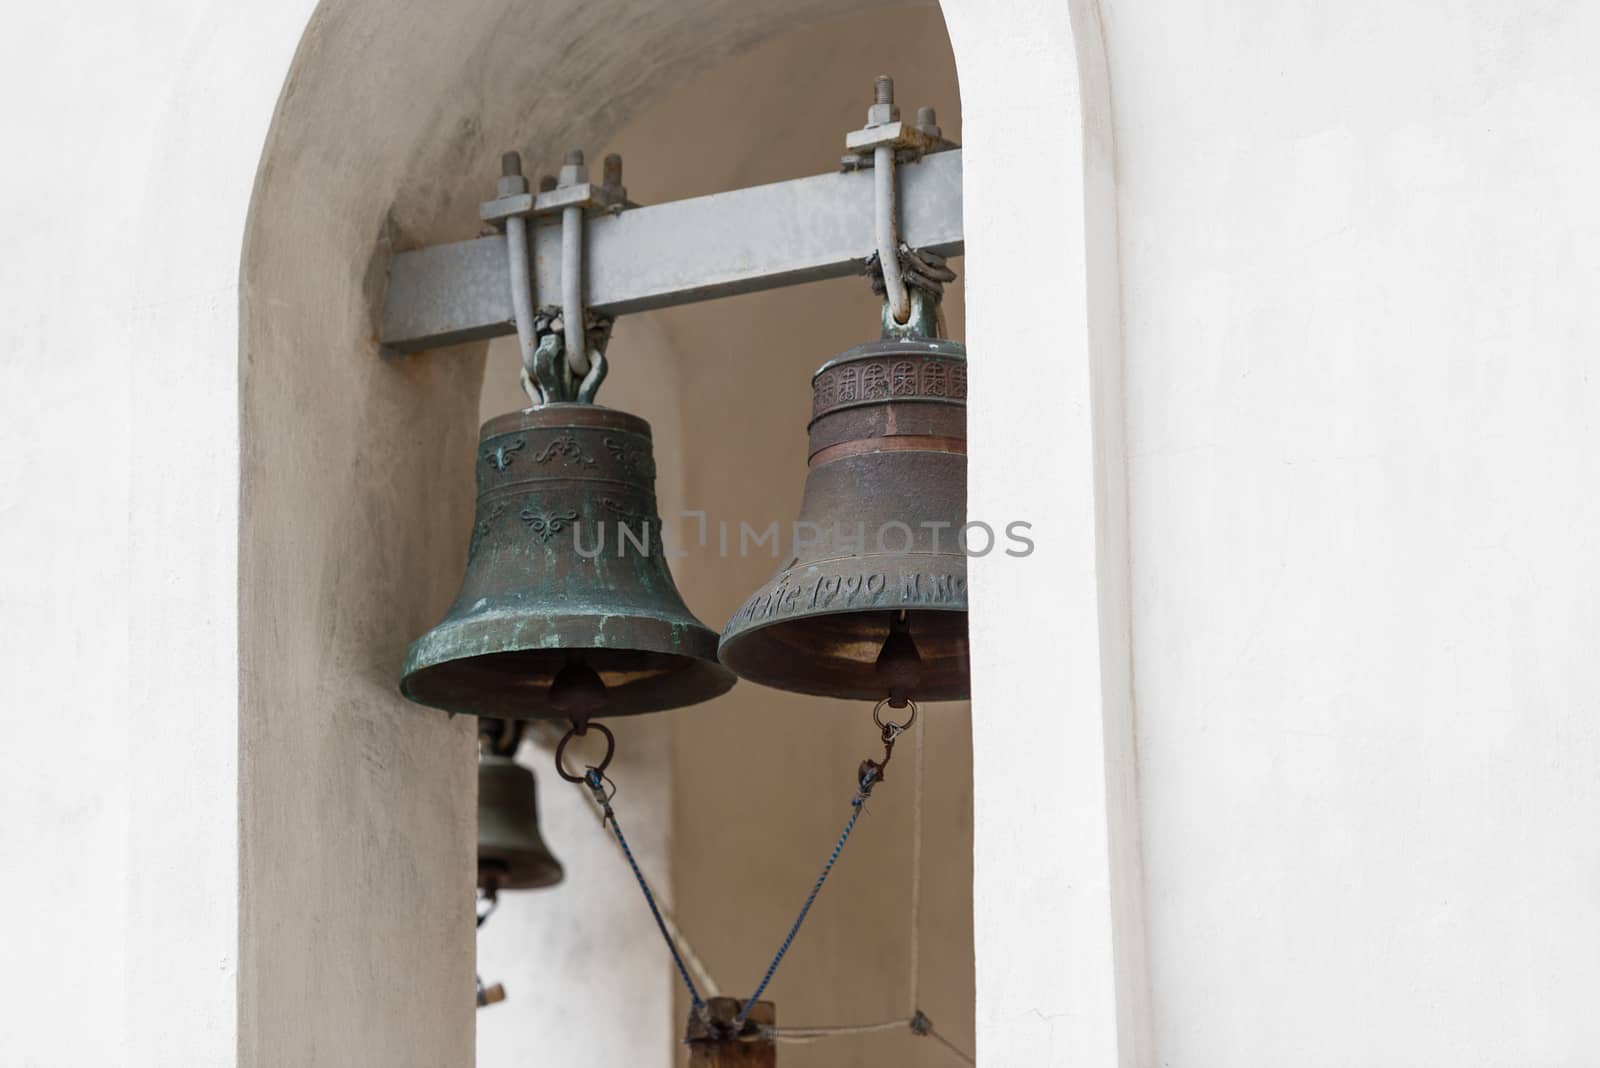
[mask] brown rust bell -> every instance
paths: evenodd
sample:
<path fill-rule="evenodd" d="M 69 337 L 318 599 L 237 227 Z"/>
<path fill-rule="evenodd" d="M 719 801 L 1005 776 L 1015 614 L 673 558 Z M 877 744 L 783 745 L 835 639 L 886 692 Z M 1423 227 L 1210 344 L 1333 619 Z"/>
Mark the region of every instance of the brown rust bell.
<path fill-rule="evenodd" d="M 560 882 L 565 872 L 544 841 L 538 827 L 535 779 L 531 770 L 516 763 L 511 756 L 487 751 L 480 755 L 478 811 L 478 888 L 490 892 L 543 888 Z"/>
<path fill-rule="evenodd" d="M 823 365 L 813 376 L 813 417 L 809 425 L 809 469 L 790 559 L 734 613 L 720 640 L 721 660 L 741 677 L 779 689 L 822 696 L 862 699 L 954 700 L 969 696 L 966 561 L 959 539 L 966 516 L 966 351 L 959 343 L 927 336 L 894 336 L 858 346 Z"/>
<path fill-rule="evenodd" d="M 496 417 L 482 427 L 477 461 L 478 497 L 468 562 L 460 593 L 442 622 L 411 644 L 402 670 L 401 693 L 415 701 L 454 712 L 511 719 L 540 718 L 571 719 L 658 711 L 703 701 L 729 690 L 735 677 L 716 661 L 716 635 L 689 612 L 675 586 L 664 555 L 654 485 L 655 470 L 649 423 L 628 413 L 586 403 L 553 403 Z"/>

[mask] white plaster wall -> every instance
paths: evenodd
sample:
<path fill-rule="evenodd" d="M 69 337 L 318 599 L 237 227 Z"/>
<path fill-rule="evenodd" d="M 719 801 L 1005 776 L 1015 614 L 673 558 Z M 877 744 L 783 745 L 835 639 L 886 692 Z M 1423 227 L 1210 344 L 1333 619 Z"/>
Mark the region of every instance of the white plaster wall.
<path fill-rule="evenodd" d="M 961 3 L 945 8 L 962 75 L 967 172 L 974 513 L 1034 506 L 1050 533 L 1030 571 L 974 567 L 977 1012 L 984 1063 L 1587 1065 L 1600 1049 L 1591 1003 L 1600 975 L 1597 590 L 1592 300 L 1597 274 L 1600 76 L 1587 56 L 1600 24 L 1592 5 L 1104 4 L 1109 113 L 1095 93 L 1092 5 Z M 0 1063 L 232 1064 L 238 1039 L 240 787 L 240 250 L 256 167 L 310 4 L 163 3 L 6 11 L 0 50 L 5 145 L 25 165 L 1 167 L 0 564 L 5 741 L 0 748 L 0 914 L 5 922 Z M 443 101 L 379 154 L 383 183 L 333 235 L 381 234 L 387 192 L 398 233 L 417 241 L 471 224 L 476 179 L 529 112 L 503 85 L 547 86 L 553 56 L 575 64 L 528 136 L 541 144 L 604 136 L 701 58 L 742 48 L 790 16 L 737 4 L 647 12 L 614 37 L 610 9 L 482 3 L 379 19 L 333 4 L 328 63 L 349 66 L 337 100 L 357 127 L 410 91 Z M 355 926 L 312 1014 L 379 1036 L 425 991 L 385 984 L 381 963 L 407 936 Z M 294 748 L 279 751 L 258 815 L 308 782 Z M 349 814 L 363 796 L 344 782 L 331 809 L 299 808 L 283 836 Z M 372 158 L 322 139 L 303 148 L 343 181 Z M 1035 374 L 1027 390 L 975 369 L 984 351 Z M 278 902 L 297 939 L 317 929 L 285 877 Z M 1115 164 L 1118 269 L 1106 253 L 1105 191 Z M 300 989 L 292 953 L 274 965 L 276 1006 Z M 1029 315 L 1022 284 L 1050 279 L 1049 317 Z M 465 1005 L 439 1044 L 458 1055 L 471 1043 Z M 1129 809 L 1128 712 L 1137 724 L 1137 813 Z M 1148 929 L 1150 1022 L 1142 1028 L 1141 914 Z M 285 704 L 313 749 L 320 706 Z M 626 86 L 582 114 L 570 103 L 598 84 Z M 1126 417 L 1126 514 L 1117 510 L 1121 418 Z M 1039 172 L 1059 196 L 1015 208 Z M 628 41 L 664 42 L 641 71 Z M 270 1021 L 292 1037 L 309 1017 L 279 1011 Z M 1132 594 L 1128 635 L 1116 604 L 1120 580 Z M 279 400 L 317 406 L 287 378 Z M 443 774 L 445 818 L 464 803 Z M 1117 667 L 1131 633 L 1131 692 Z M 312 354 L 355 361 L 358 346 Z"/>
<path fill-rule="evenodd" d="M 1600 609 L 1600 437 L 1596 293 L 1600 291 L 1600 8 L 1584 2 L 1511 5 L 1475 1 L 1449 4 L 1109 3 L 1106 17 L 1119 155 L 1125 289 L 1135 677 L 1157 1062 L 1172 1065 L 1580 1066 L 1600 1062 Z"/>
<path fill-rule="evenodd" d="M 1009 4 L 1002 19 L 991 3 L 959 2 L 944 6 L 962 82 L 968 338 L 972 359 L 969 411 L 969 515 L 997 522 L 1032 522 L 1038 549 L 1024 560 L 995 555 L 969 562 L 973 682 L 974 910 L 978 1059 L 985 1064 L 1143 1064 L 1148 1030 L 1129 678 L 1119 293 L 1114 159 L 1098 3 Z"/>
<path fill-rule="evenodd" d="M 190 0 L 4 10 L 0 40 L 0 135 L 6 162 L 0 169 L 0 509 L 0 671 L 8 679 L 0 711 L 0 1004 L 0 1062 L 9 1065 L 232 1064 L 236 1030 L 238 844 L 237 770 L 238 262 L 243 223 L 268 122 L 311 4 L 232 5 Z"/>

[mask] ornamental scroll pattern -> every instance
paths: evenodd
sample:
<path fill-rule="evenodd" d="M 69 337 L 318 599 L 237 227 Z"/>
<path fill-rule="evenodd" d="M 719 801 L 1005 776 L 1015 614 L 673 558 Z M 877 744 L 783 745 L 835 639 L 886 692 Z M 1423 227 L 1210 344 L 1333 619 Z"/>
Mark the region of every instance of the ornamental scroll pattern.
<path fill-rule="evenodd" d="M 572 511 L 545 513 L 536 511 L 531 506 L 520 511 L 520 517 L 532 532 L 543 542 L 547 543 L 570 523 L 578 520 L 578 512 Z"/>
<path fill-rule="evenodd" d="M 481 454 L 484 461 L 497 471 L 504 472 L 514 461 L 516 454 L 526 446 L 526 438 L 519 437 L 507 442 L 502 442 L 492 447 L 483 449 Z"/>
<path fill-rule="evenodd" d="M 474 526 L 469 548 L 469 558 L 475 555 L 481 541 L 489 532 L 494 522 L 506 509 L 504 502 L 497 502 Z"/>
<path fill-rule="evenodd" d="M 567 434 L 556 438 L 547 444 L 545 448 L 533 457 L 534 462 L 543 465 L 556 458 L 579 463 L 586 466 L 593 466 L 595 462 L 594 458 L 586 454 L 581 445 L 573 435 Z"/>
<path fill-rule="evenodd" d="M 654 460 L 648 445 L 642 448 L 630 440 L 623 438 L 606 437 L 602 442 L 612 456 L 622 467 L 626 475 L 639 481 L 653 481 L 656 474 Z"/>

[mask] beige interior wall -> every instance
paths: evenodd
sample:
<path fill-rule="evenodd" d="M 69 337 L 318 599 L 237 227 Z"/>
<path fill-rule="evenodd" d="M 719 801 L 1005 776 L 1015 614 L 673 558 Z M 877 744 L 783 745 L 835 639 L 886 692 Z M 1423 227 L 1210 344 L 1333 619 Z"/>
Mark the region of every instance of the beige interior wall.
<path fill-rule="evenodd" d="M 601 401 L 639 413 L 654 423 L 663 515 L 670 523 L 685 509 L 708 513 L 709 547 L 697 547 L 693 523 L 678 519 L 672 532 L 689 555 L 672 563 L 677 582 L 692 610 L 716 629 L 777 564 L 766 548 L 739 556 L 739 523 L 788 525 L 798 508 L 804 477 L 810 374 L 823 360 L 876 334 L 878 308 L 864 280 L 855 277 L 622 319 L 609 349 L 612 371 Z M 619 768 L 618 815 L 671 836 L 671 887 L 680 923 L 726 994 L 746 993 L 758 982 L 844 824 L 858 761 L 880 752 L 868 705 L 787 695 L 744 683 L 716 702 L 617 727 L 621 749 L 651 752 L 663 727 L 671 737 L 670 828 L 649 807 L 666 796 L 647 782 L 642 790 Z M 913 7 L 841 17 L 783 35 L 699 76 L 628 123 L 607 146 L 585 145 L 596 165 L 603 151 L 621 151 L 630 195 L 644 204 L 824 172 L 836 164 L 845 131 L 862 125 L 876 73 L 894 74 L 903 110 L 934 104 L 947 135 L 960 138 L 959 104 L 953 59 L 937 7 Z M 827 1025 L 877 1022 L 907 1016 L 914 751 L 908 737 L 767 994 L 777 1002 L 780 1025 Z M 925 709 L 926 763 L 920 954 L 921 1007 L 950 1039 L 970 1051 L 973 1039 L 971 719 L 965 703 Z M 953 1065 L 947 1050 L 899 1031 L 782 1048 L 784 1067 Z M 521 405 L 514 343 L 491 344 L 483 407 L 486 414 Z M 958 282 L 944 304 L 950 335 L 963 337 L 963 295 Z M 553 923 L 564 906 L 531 895 L 525 923 Z M 730 554 L 718 555 L 717 521 L 730 524 Z M 521 938 L 490 926 L 481 941 Z M 672 1030 L 678 1032 L 688 1003 L 680 995 Z M 627 884 L 633 920 L 645 907 Z M 621 972 L 638 964 L 619 956 L 611 965 Z M 598 837 L 593 821 L 570 830 Z M 615 887 L 594 887 L 610 905 Z M 565 788 L 545 775 L 544 792 Z"/>

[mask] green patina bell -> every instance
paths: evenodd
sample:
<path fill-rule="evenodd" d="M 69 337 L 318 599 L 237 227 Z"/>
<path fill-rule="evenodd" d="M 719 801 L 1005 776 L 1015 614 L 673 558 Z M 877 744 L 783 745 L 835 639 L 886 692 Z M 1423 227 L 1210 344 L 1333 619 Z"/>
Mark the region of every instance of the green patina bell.
<path fill-rule="evenodd" d="M 480 756 L 478 810 L 478 887 L 489 892 L 543 888 L 560 882 L 564 875 L 563 868 L 547 847 L 538 828 L 535 779 L 531 770 L 516 763 L 511 756 L 487 751 Z"/>
<path fill-rule="evenodd" d="M 466 572 L 459 595 L 442 622 L 410 645 L 399 688 L 410 700 L 457 713 L 513 719 L 570 719 L 651 712 L 697 703 L 726 692 L 736 680 L 716 659 L 717 635 L 691 614 L 675 587 L 662 547 L 650 426 L 642 418 L 588 403 L 551 403 L 493 418 L 482 427 L 477 462 L 478 498 Z"/>

